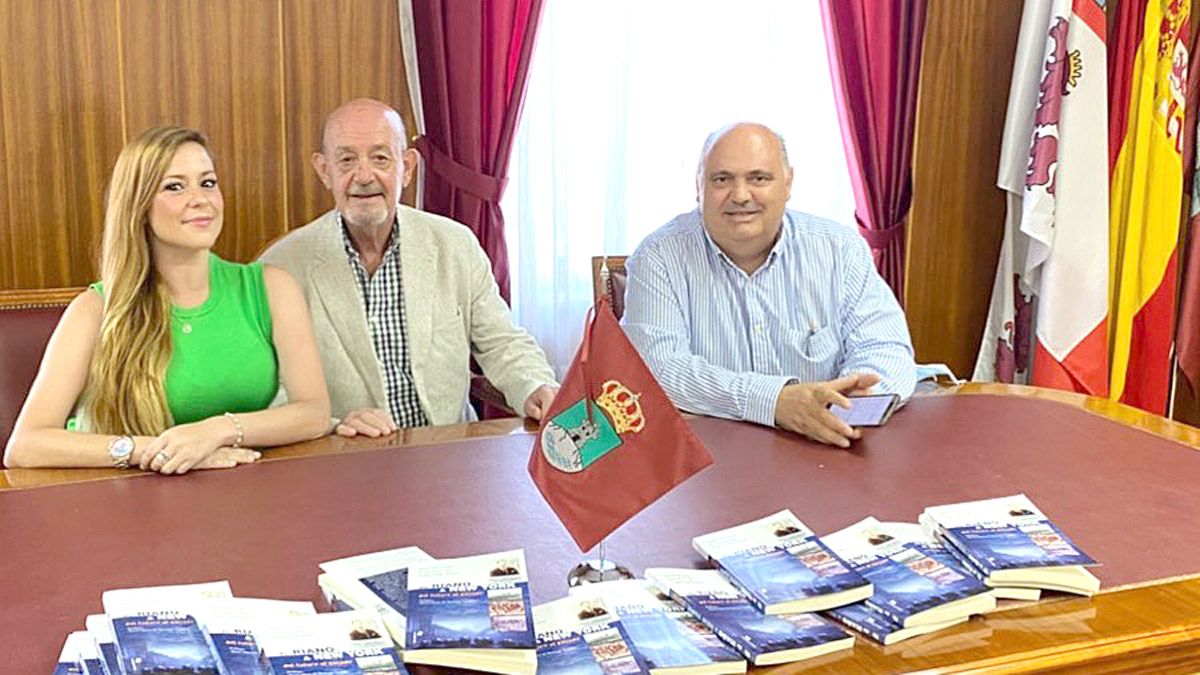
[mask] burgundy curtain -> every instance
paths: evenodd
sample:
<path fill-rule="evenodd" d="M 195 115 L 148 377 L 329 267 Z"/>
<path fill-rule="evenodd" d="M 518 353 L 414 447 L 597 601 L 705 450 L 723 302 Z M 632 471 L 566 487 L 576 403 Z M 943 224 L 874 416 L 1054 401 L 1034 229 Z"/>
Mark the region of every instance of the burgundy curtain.
<path fill-rule="evenodd" d="M 904 223 L 912 201 L 912 153 L 921 53 L 926 13 L 926 0 L 822 0 L 822 11 L 842 134 L 855 193 L 857 223 L 874 256 L 876 267 L 902 304 L 905 255 Z"/>
<path fill-rule="evenodd" d="M 507 181 L 507 168 L 524 92 L 528 66 L 543 0 L 416 0 L 412 5 L 425 132 L 416 142 L 427 166 L 423 208 L 461 222 L 473 230 L 490 259 L 503 298 L 509 300 L 509 269 L 503 217 L 498 205 Z"/>

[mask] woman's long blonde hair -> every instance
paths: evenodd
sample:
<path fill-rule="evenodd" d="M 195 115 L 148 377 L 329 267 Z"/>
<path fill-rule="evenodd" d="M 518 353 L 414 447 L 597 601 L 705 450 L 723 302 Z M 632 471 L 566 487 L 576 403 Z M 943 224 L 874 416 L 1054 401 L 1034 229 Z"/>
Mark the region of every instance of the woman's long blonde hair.
<path fill-rule="evenodd" d="M 142 133 L 122 150 L 115 165 L 107 194 L 100 270 L 103 283 L 104 311 L 100 335 L 91 366 L 85 410 L 96 432 L 156 436 L 173 424 L 167 403 L 164 382 L 172 351 L 170 294 L 158 278 L 151 260 L 149 212 L 155 195 L 179 147 L 194 142 L 208 149 L 206 138 L 199 131 L 177 127 L 154 127 Z"/>

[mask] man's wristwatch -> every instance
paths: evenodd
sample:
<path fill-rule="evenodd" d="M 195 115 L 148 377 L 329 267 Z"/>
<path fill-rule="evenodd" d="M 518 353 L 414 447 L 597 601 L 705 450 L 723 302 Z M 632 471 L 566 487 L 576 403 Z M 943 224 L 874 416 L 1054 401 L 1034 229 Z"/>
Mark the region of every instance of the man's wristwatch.
<path fill-rule="evenodd" d="M 109 443 L 108 449 L 113 466 L 120 469 L 127 469 L 130 465 L 130 460 L 135 446 L 133 438 L 127 435 L 118 437 Z"/>

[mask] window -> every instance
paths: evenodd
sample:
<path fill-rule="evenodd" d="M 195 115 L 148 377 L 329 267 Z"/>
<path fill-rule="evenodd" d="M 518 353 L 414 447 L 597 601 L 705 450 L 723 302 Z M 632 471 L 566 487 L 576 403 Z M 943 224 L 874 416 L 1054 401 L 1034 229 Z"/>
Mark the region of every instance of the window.
<path fill-rule="evenodd" d="M 648 234 L 678 214 L 696 208 L 695 177 L 700 146 L 710 131 L 732 122 L 746 120 L 766 123 L 784 135 L 795 174 L 790 207 L 853 224 L 853 199 L 835 109 L 819 6 L 815 1 L 764 0 L 742 3 L 709 0 L 574 2 L 570 0 L 547 0 L 531 65 L 526 99 L 510 166 L 510 183 L 502 204 L 506 218 L 516 320 L 533 333 L 562 377 L 578 346 L 584 316 L 592 301 L 590 256 L 603 254 L 626 255 Z"/>

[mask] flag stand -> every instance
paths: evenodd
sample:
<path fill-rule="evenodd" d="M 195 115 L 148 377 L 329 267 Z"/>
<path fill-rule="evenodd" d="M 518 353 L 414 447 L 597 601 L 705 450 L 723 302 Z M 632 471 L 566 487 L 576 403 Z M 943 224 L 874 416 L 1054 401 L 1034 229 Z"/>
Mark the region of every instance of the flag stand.
<path fill-rule="evenodd" d="M 598 558 L 586 560 L 576 565 L 567 576 L 568 586 L 575 587 L 593 583 L 635 578 L 628 568 L 613 561 L 606 559 L 606 539 L 599 542 Z"/>

